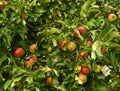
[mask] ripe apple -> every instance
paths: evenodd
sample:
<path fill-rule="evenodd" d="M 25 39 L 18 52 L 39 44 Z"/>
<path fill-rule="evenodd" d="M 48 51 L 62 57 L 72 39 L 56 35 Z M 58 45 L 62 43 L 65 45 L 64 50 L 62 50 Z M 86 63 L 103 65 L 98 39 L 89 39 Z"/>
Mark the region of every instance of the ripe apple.
<path fill-rule="evenodd" d="M 76 43 L 72 41 L 68 43 L 67 46 L 67 50 L 70 51 L 74 51 L 76 48 Z"/>
<path fill-rule="evenodd" d="M 82 67 L 81 70 L 82 74 L 88 74 L 89 70 L 87 67 Z"/>
<path fill-rule="evenodd" d="M 3 5 L 0 5 L 0 10 L 4 9 L 3 8 Z"/>
<path fill-rule="evenodd" d="M 84 84 L 87 80 L 87 76 L 84 74 L 80 73 L 79 76 L 79 80 L 83 82 Z"/>
<path fill-rule="evenodd" d="M 36 62 L 37 58 L 36 54 L 31 54 L 30 57 L 34 62 L 35 60 Z"/>
<path fill-rule="evenodd" d="M 87 33 L 86 30 L 86 28 L 82 26 L 78 27 L 77 30 L 79 30 L 83 35 Z"/>
<path fill-rule="evenodd" d="M 31 58 L 30 59 L 30 60 L 25 62 L 25 65 L 28 66 L 33 65 L 35 61 Z"/>
<path fill-rule="evenodd" d="M 25 50 L 21 47 L 19 47 L 15 49 L 14 54 L 15 57 L 20 57 L 24 55 L 25 54 Z"/>
<path fill-rule="evenodd" d="M 31 44 L 29 47 L 30 50 L 33 54 L 37 48 L 37 44 Z"/>
<path fill-rule="evenodd" d="M 87 41 L 87 46 L 92 46 L 93 42 L 90 40 Z"/>
<path fill-rule="evenodd" d="M 104 46 L 101 50 L 101 51 L 104 55 L 107 51 L 107 50 Z"/>
<path fill-rule="evenodd" d="M 111 22 L 116 20 L 117 18 L 117 16 L 113 13 L 111 14 L 109 14 L 108 17 L 108 21 L 110 21 Z"/>
<path fill-rule="evenodd" d="M 48 84 L 52 84 L 52 77 L 48 77 L 46 81 Z"/>
<path fill-rule="evenodd" d="M 60 44 L 60 49 L 64 51 L 66 50 L 65 46 L 67 42 L 67 40 L 63 40 Z"/>
<path fill-rule="evenodd" d="M 79 57 L 84 59 L 89 55 L 87 53 L 83 52 L 79 52 Z"/>
<path fill-rule="evenodd" d="M 9 4 L 8 0 L 4 0 L 4 4 L 7 5 Z"/>
<path fill-rule="evenodd" d="M 81 38 L 79 39 L 83 40 L 83 38 L 80 33 L 79 30 L 75 30 L 73 33 L 75 37 L 76 36 L 77 38 Z"/>

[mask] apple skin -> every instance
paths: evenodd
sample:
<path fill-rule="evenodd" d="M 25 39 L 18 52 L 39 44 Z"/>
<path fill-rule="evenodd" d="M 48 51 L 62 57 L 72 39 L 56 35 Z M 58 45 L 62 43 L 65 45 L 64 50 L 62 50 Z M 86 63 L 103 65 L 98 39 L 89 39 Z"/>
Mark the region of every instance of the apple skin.
<path fill-rule="evenodd" d="M 81 70 L 82 74 L 88 74 L 89 70 L 87 67 L 82 67 Z"/>
<path fill-rule="evenodd" d="M 27 66 L 27 67 L 34 64 L 35 61 L 31 58 L 30 59 L 30 60 L 25 62 L 25 66 Z"/>
<path fill-rule="evenodd" d="M 72 41 L 68 43 L 67 46 L 67 50 L 70 51 L 74 51 L 76 48 L 76 43 Z"/>
<path fill-rule="evenodd" d="M 80 32 L 77 30 L 73 32 L 74 36 L 77 36 L 75 37 L 80 38 Z"/>
<path fill-rule="evenodd" d="M 97 65 L 95 71 L 96 73 L 100 73 L 102 68 L 100 65 Z"/>
<path fill-rule="evenodd" d="M 79 78 L 84 84 L 87 80 L 87 76 L 84 74 L 81 73 L 79 74 Z"/>
<path fill-rule="evenodd" d="M 8 0 L 4 0 L 4 4 L 7 5 L 9 4 Z"/>
<path fill-rule="evenodd" d="M 37 48 L 37 44 L 34 44 L 34 43 L 30 45 L 29 48 L 30 52 L 34 53 Z"/>
<path fill-rule="evenodd" d="M 36 62 L 37 58 L 36 54 L 31 54 L 30 57 L 34 62 L 35 60 Z"/>
<path fill-rule="evenodd" d="M 0 5 L 0 10 L 4 9 L 3 8 L 3 5 Z"/>
<path fill-rule="evenodd" d="M 84 36 L 87 32 L 86 31 L 86 28 L 82 26 L 78 27 L 77 30 L 79 30 Z"/>
<path fill-rule="evenodd" d="M 107 51 L 107 48 L 103 47 L 101 50 L 101 51 L 104 55 Z"/>
<path fill-rule="evenodd" d="M 92 46 L 93 42 L 90 40 L 87 41 L 87 46 Z"/>
<path fill-rule="evenodd" d="M 88 55 L 88 54 L 83 52 L 79 52 L 79 57 L 83 59 L 85 59 Z"/>
<path fill-rule="evenodd" d="M 52 84 L 52 77 L 48 77 L 46 80 L 46 81 L 48 84 Z"/>
<path fill-rule="evenodd" d="M 117 18 L 116 14 L 109 14 L 108 17 L 108 21 L 112 22 L 116 20 Z"/>
<path fill-rule="evenodd" d="M 21 47 L 19 47 L 15 49 L 14 54 L 15 57 L 21 57 L 25 54 L 25 50 Z"/>
<path fill-rule="evenodd" d="M 79 65 L 78 64 L 75 68 L 76 71 L 81 71 L 81 66 Z"/>
<path fill-rule="evenodd" d="M 60 44 L 60 49 L 64 51 L 67 49 L 65 48 L 64 50 L 64 46 L 67 44 L 67 40 L 63 40 Z"/>

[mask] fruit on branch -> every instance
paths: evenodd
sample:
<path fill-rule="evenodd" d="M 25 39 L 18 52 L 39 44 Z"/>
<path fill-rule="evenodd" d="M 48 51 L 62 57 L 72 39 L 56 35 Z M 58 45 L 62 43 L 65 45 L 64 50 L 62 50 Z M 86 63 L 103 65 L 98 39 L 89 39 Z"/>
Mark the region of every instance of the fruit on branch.
<path fill-rule="evenodd" d="M 25 54 L 25 50 L 21 47 L 19 47 L 15 49 L 14 54 L 15 57 L 20 57 L 24 55 Z"/>

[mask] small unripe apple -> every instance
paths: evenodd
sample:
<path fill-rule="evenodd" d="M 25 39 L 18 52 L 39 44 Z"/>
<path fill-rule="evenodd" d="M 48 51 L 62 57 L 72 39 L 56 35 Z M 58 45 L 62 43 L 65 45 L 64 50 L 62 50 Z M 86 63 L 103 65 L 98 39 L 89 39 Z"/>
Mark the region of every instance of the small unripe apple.
<path fill-rule="evenodd" d="M 118 17 L 114 14 L 109 14 L 108 17 L 108 21 L 110 21 L 111 22 L 116 20 L 117 18 Z"/>
<path fill-rule="evenodd" d="M 101 71 L 102 67 L 99 65 L 97 65 L 95 71 L 97 73 L 99 73 Z"/>
<path fill-rule="evenodd" d="M 75 71 L 80 71 L 81 70 L 81 66 L 79 65 L 75 67 Z"/>
<path fill-rule="evenodd" d="M 52 49 L 51 46 L 46 49 L 48 50 L 46 51 L 51 52 Z"/>

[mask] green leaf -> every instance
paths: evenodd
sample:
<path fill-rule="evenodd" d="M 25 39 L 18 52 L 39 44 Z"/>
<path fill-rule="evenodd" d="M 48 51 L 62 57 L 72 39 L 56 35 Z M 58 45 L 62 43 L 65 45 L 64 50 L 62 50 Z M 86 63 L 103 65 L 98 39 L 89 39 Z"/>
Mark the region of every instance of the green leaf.
<path fill-rule="evenodd" d="M 16 82 L 20 81 L 23 77 L 24 76 L 21 76 L 16 78 L 12 81 Z"/>
<path fill-rule="evenodd" d="M 31 3 L 31 5 L 35 6 L 37 2 L 37 0 L 33 0 Z"/>
<path fill-rule="evenodd" d="M 51 1 L 49 0 L 40 0 L 41 3 L 49 3 Z"/>
<path fill-rule="evenodd" d="M 25 37 L 25 33 L 27 32 L 27 29 L 22 25 L 20 24 L 16 26 L 16 31 L 20 36 L 22 39 L 23 41 Z"/>
<path fill-rule="evenodd" d="M 12 82 L 12 80 L 7 80 L 4 85 L 4 90 L 6 91 L 9 87 Z"/>
<path fill-rule="evenodd" d="M 113 67 L 113 70 L 116 74 L 119 70 L 118 64 L 118 60 L 115 56 L 115 53 L 110 53 L 111 62 Z"/>
<path fill-rule="evenodd" d="M 52 56 L 57 55 L 60 51 L 61 50 L 57 49 L 55 50 L 51 53 L 48 55 Z"/>
<path fill-rule="evenodd" d="M 58 85 L 59 84 L 58 79 L 56 76 L 54 76 L 52 81 L 54 85 Z"/>
<path fill-rule="evenodd" d="M 59 33 L 60 33 L 60 30 L 56 28 L 51 28 L 47 30 L 50 34 Z"/>
<path fill-rule="evenodd" d="M 3 36 L 4 34 L 4 39 L 3 39 L 7 46 L 10 47 L 11 44 L 10 43 L 12 39 L 11 34 L 10 28 L 9 30 L 8 27 L 4 27 L 2 31 Z"/>
<path fill-rule="evenodd" d="M 1 56 L 0 59 L 0 66 L 1 64 L 1 63 L 5 61 L 7 59 L 7 55 L 5 54 Z"/>
<path fill-rule="evenodd" d="M 94 91 L 108 91 L 106 87 L 104 86 L 99 86 L 95 88 Z"/>
<path fill-rule="evenodd" d="M 101 52 L 101 49 L 104 44 L 105 46 L 105 43 L 101 41 L 97 40 L 93 43 L 92 48 L 93 54 L 94 52 L 99 56 L 103 56 Z"/>

